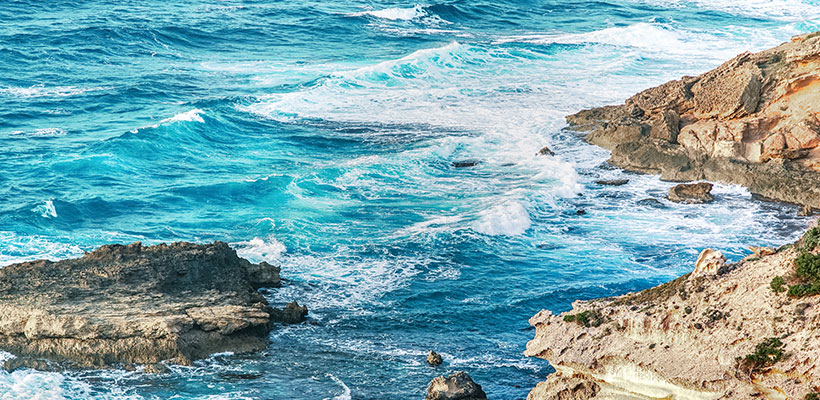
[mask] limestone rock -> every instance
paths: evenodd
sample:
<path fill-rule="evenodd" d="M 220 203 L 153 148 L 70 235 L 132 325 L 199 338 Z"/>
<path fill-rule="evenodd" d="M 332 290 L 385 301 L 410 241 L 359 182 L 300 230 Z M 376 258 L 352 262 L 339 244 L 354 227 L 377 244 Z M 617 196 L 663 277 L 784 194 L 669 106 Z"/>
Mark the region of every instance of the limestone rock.
<path fill-rule="evenodd" d="M 608 186 L 621 186 L 627 184 L 629 181 L 629 179 L 615 179 L 613 180 L 598 180 L 597 179 L 596 184 Z"/>
<path fill-rule="evenodd" d="M 713 70 L 696 77 L 684 77 L 644 91 L 633 96 L 620 105 L 584 110 L 566 118 L 573 129 L 588 132 L 585 141 L 611 150 L 610 163 L 637 172 L 660 174 L 662 179 L 680 181 L 705 180 L 739 184 L 764 197 L 804 205 L 817 206 L 820 202 L 820 34 L 803 35 L 774 48 L 757 53 L 743 53 Z"/>
<path fill-rule="evenodd" d="M 713 186 L 711 183 L 701 182 L 702 183 L 690 184 L 680 184 L 670 188 L 668 195 L 668 200 L 680 203 L 705 203 L 713 201 L 714 197 L 710 193 Z"/>
<path fill-rule="evenodd" d="M 127 245 L 106 245 L 80 258 L 55 262 L 41 260 L 0 267 L 0 349 L 19 356 L 6 363 L 37 367 L 42 362 L 29 360 L 47 359 L 68 367 L 73 366 L 103 368 L 137 364 L 152 365 L 166 360 L 183 365 L 221 351 L 247 352 L 265 348 L 274 311 L 256 288 L 280 285 L 279 268 L 266 263 L 254 264 L 237 256 L 236 252 L 223 242 L 201 245 L 183 242 L 144 247 L 139 243 Z"/>
<path fill-rule="evenodd" d="M 555 154 L 548 146 L 544 146 L 538 151 L 537 155 L 548 156 L 554 156 Z"/>
<path fill-rule="evenodd" d="M 573 309 L 560 316 L 544 309 L 529 320 L 535 328 L 535 337 L 527 344 L 526 355 L 546 359 L 557 370 L 530 392 L 529 400 L 590 398 L 611 399 L 633 398 L 648 399 L 740 399 L 761 398 L 802 399 L 820 386 L 820 359 L 816 355 L 820 340 L 817 334 L 817 322 L 820 318 L 820 295 L 796 299 L 772 290 L 770 283 L 775 276 L 787 277 L 794 273 L 794 260 L 802 250 L 799 242 L 794 246 L 781 248 L 775 252 L 761 251 L 759 258 L 750 257 L 727 267 L 718 251 L 710 250 L 702 252 L 695 272 L 653 288 L 620 296 L 573 303 Z M 749 372 L 737 361 L 756 351 L 756 346 L 768 338 L 780 338 L 787 355 L 770 368 L 762 368 Z M 601 316 L 601 323 L 585 325 L 563 319 L 565 315 L 577 315 L 585 311 Z"/>
<path fill-rule="evenodd" d="M 479 384 L 475 383 L 467 373 L 462 371 L 458 371 L 446 377 L 442 376 L 434 378 L 429 385 L 426 400 L 487 400 L 486 395 Z"/>
<path fill-rule="evenodd" d="M 442 364 L 443 360 L 441 355 L 432 350 L 430 350 L 427 356 L 426 360 L 429 365 L 433 366 L 437 366 Z"/>
<path fill-rule="evenodd" d="M 700 253 L 696 262 L 692 277 L 711 275 L 717 274 L 720 269 L 725 263 L 726 259 L 720 251 L 709 249 L 705 249 Z"/>

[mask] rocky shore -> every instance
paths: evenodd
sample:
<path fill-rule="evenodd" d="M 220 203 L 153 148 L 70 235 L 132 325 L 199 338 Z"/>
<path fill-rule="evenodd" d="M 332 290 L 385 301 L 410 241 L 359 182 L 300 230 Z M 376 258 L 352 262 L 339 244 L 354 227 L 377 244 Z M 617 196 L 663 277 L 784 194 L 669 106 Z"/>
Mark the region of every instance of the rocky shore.
<path fill-rule="evenodd" d="M 260 350 L 268 346 L 268 334 L 274 322 L 293 323 L 303 321 L 308 310 L 294 302 L 283 309 L 274 309 L 256 289 L 280 286 L 279 268 L 266 263 L 254 264 L 240 257 L 224 242 L 201 245 L 182 242 L 145 247 L 138 243 L 127 245 L 106 245 L 80 258 L 54 262 L 42 260 L 0 267 L 0 349 L 19 356 L 6 363 L 7 370 L 19 367 L 47 368 L 80 367 L 97 368 L 149 366 L 146 371 L 162 369 L 158 362 L 166 361 L 185 365 L 214 353 L 227 351 L 240 352 Z"/>
<path fill-rule="evenodd" d="M 626 100 L 624 104 L 585 110 L 566 118 L 573 129 L 588 133 L 584 138 L 588 142 L 611 150 L 611 163 L 628 170 L 658 174 L 665 180 L 676 181 L 708 180 L 740 184 L 765 198 L 820 208 L 820 73 L 820 32 L 796 37 L 777 47 L 757 53 L 743 53 L 713 70 L 696 77 L 684 77 L 644 91 Z"/>
<path fill-rule="evenodd" d="M 573 303 L 572 310 L 557 316 L 545 309 L 529 320 L 536 330 L 534 339 L 527 344 L 526 355 L 546 359 L 557 370 L 530 392 L 528 399 L 815 399 L 820 398 L 820 240 L 820 228 L 813 228 L 794 244 L 775 249 L 752 247 L 753 255 L 729 265 L 718 250 L 703 250 L 692 273 L 651 289 L 615 297 Z M 696 77 L 685 77 L 642 92 L 620 105 L 585 110 L 566 118 L 572 128 L 585 135 L 585 141 L 611 150 L 610 162 L 627 170 L 658 174 L 666 181 L 719 181 L 743 185 L 764 198 L 800 204 L 809 212 L 820 204 L 820 32 L 795 37 L 789 42 L 764 52 L 742 54 L 715 69 Z M 670 201 L 689 202 L 711 202 L 710 183 L 675 186 L 669 193 Z"/>

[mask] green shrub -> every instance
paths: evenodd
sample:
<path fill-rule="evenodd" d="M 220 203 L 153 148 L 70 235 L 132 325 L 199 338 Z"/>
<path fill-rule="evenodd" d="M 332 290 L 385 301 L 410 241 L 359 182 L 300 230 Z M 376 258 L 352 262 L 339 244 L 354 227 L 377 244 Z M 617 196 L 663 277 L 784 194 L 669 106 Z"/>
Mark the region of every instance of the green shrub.
<path fill-rule="evenodd" d="M 577 314 L 569 314 L 564 316 L 563 319 L 566 322 L 575 322 L 586 327 L 595 327 L 600 326 L 604 321 L 605 323 L 603 316 L 596 310 L 588 310 Z"/>
<path fill-rule="evenodd" d="M 772 365 L 783 359 L 784 353 L 783 344 L 779 338 L 768 338 L 756 346 L 755 352 L 746 356 L 744 360 L 747 367 L 750 371 L 755 371 Z"/>
<path fill-rule="evenodd" d="M 798 276 L 808 281 L 816 282 L 820 280 L 820 256 L 805 252 L 799 255 L 795 260 L 796 269 L 795 271 Z"/>
<path fill-rule="evenodd" d="M 815 295 L 820 294 L 820 284 L 816 283 L 809 284 L 807 283 L 801 283 L 789 286 L 788 292 L 788 296 L 798 298 L 802 297 Z"/>
<path fill-rule="evenodd" d="M 781 293 L 787 290 L 785 286 L 785 281 L 783 277 L 781 276 L 777 276 L 772 279 L 770 285 L 772 289 L 775 293 Z"/>
<path fill-rule="evenodd" d="M 805 396 L 805 400 L 820 400 L 820 393 L 816 393 L 816 392 L 814 393 L 810 393 Z"/>
<path fill-rule="evenodd" d="M 806 251 L 813 251 L 816 247 L 820 245 L 820 225 L 809 230 L 803 235 L 802 239 L 803 249 Z"/>

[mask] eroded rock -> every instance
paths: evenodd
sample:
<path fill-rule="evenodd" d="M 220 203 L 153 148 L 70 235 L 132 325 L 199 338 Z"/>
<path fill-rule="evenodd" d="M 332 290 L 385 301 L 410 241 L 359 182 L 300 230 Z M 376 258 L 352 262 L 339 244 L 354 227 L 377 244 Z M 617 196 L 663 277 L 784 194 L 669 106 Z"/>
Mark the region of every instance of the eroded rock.
<path fill-rule="evenodd" d="M 588 132 L 585 138 L 588 142 L 611 150 L 610 162 L 620 167 L 637 172 L 660 174 L 662 179 L 680 181 L 708 180 L 740 184 L 767 198 L 820 208 L 820 34 L 798 36 L 775 48 L 757 53 L 743 53 L 713 70 L 696 77 L 685 77 L 636 94 L 621 105 L 584 110 L 566 118 L 575 130 Z"/>
<path fill-rule="evenodd" d="M 442 376 L 434 378 L 429 385 L 426 400 L 487 400 L 486 395 L 479 384 L 475 383 L 467 373 L 463 371 L 458 371 L 446 377 Z"/>
<path fill-rule="evenodd" d="M 713 187 L 712 183 L 703 182 L 692 184 L 680 184 L 670 188 L 667 198 L 671 201 L 682 203 L 690 203 L 694 204 L 711 202 L 715 198 L 710 194 Z"/>
<path fill-rule="evenodd" d="M 433 366 L 437 366 L 442 364 L 443 363 L 443 359 L 441 355 L 436 352 L 432 350 L 430 350 L 427 356 L 426 360 L 429 365 Z"/>
<path fill-rule="evenodd" d="M 69 366 L 109 368 L 121 365 L 153 365 L 163 361 L 186 364 L 214 353 L 223 351 L 244 352 L 265 349 L 274 311 L 256 288 L 280 285 L 279 268 L 266 263 L 254 264 L 241 258 L 224 242 L 208 244 L 177 243 L 144 247 L 139 243 L 127 245 L 106 245 L 80 258 L 54 262 L 43 260 L 10 265 L 0 269 L 0 349 L 19 356 L 12 364 L 38 359 L 47 359 Z"/>

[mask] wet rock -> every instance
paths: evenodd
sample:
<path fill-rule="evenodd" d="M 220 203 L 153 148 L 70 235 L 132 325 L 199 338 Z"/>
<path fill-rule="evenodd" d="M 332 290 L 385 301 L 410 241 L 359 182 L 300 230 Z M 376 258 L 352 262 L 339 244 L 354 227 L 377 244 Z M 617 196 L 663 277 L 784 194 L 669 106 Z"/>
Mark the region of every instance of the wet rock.
<path fill-rule="evenodd" d="M 144 247 L 139 243 L 127 245 L 106 245 L 80 258 L 54 262 L 42 260 L 10 265 L 0 269 L 0 349 L 22 357 L 45 358 L 67 366 L 98 368 L 111 368 L 126 364 L 151 365 L 164 361 L 187 365 L 210 354 L 228 351 L 240 353 L 265 349 L 273 311 L 256 287 L 279 285 L 279 268 L 266 263 L 253 264 L 239 256 L 224 242 L 201 245 L 181 242 Z"/>
<path fill-rule="evenodd" d="M 621 186 L 627 184 L 629 181 L 629 179 L 614 179 L 612 180 L 598 180 L 597 179 L 596 184 L 608 186 Z"/>
<path fill-rule="evenodd" d="M 692 184 L 680 184 L 673 187 L 669 190 L 668 199 L 675 202 L 695 204 L 711 202 L 715 199 L 710 193 L 713 187 L 712 183 L 703 182 Z"/>
<path fill-rule="evenodd" d="M 433 366 L 437 366 L 442 364 L 443 360 L 441 355 L 432 350 L 430 350 L 427 356 L 426 360 L 429 365 Z"/>
<path fill-rule="evenodd" d="M 587 213 L 586 211 L 582 209 L 578 209 L 577 211 L 576 209 L 576 215 L 586 215 Z"/>
<path fill-rule="evenodd" d="M 475 383 L 467 373 L 462 371 L 458 371 L 446 377 L 442 376 L 436 377 L 430 382 L 425 400 L 487 400 L 486 395 L 479 384 Z"/>
<path fill-rule="evenodd" d="M 3 364 L 3 369 L 10 373 L 20 369 L 34 369 L 42 371 L 57 371 L 61 368 L 46 360 L 38 358 L 28 357 L 14 357 L 6 360 Z"/>
<path fill-rule="evenodd" d="M 296 324 L 304 322 L 308 313 L 308 310 L 306 306 L 300 306 L 295 300 L 285 306 L 283 309 L 271 309 L 271 320 L 280 322 L 284 324 Z"/>
<path fill-rule="evenodd" d="M 151 363 L 153 364 L 149 364 L 145 365 L 144 369 L 144 373 L 149 374 L 164 374 L 169 372 L 169 371 L 168 367 L 161 363 Z"/>
<path fill-rule="evenodd" d="M 545 146 L 539 150 L 537 154 L 537 155 L 548 156 L 553 156 L 556 154 L 547 146 Z"/>
<path fill-rule="evenodd" d="M 798 213 L 798 216 L 812 216 L 814 213 L 814 208 L 808 205 L 806 205 L 802 207 Z"/>
<path fill-rule="evenodd" d="M 481 162 L 480 160 L 473 159 L 470 159 L 466 160 L 456 161 L 452 162 L 452 166 L 456 168 L 468 168 L 477 166 L 482 163 Z"/>

